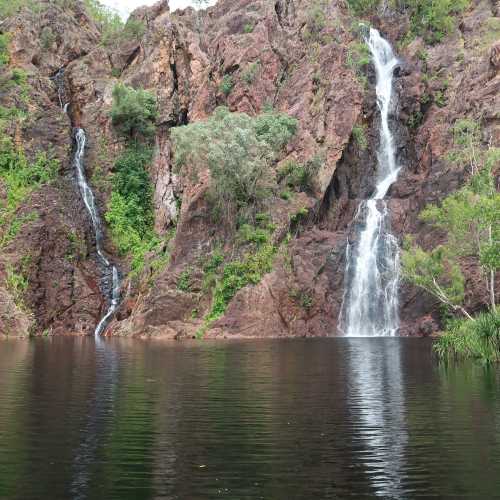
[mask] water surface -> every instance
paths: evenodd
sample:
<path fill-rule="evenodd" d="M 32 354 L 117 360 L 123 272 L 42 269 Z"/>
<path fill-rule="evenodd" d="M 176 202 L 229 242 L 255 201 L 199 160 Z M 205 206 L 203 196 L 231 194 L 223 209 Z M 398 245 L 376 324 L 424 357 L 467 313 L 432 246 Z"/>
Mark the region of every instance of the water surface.
<path fill-rule="evenodd" d="M 351 497 L 414 498 L 422 496 L 492 498 L 500 492 L 500 374 L 473 364 L 442 366 L 431 355 L 430 342 L 419 339 L 333 339 L 180 344 L 114 340 L 96 342 L 91 338 L 54 338 L 22 342 L 0 341 L 0 499 L 33 500 L 104 499 L 129 500 L 166 499 L 327 499 Z"/>

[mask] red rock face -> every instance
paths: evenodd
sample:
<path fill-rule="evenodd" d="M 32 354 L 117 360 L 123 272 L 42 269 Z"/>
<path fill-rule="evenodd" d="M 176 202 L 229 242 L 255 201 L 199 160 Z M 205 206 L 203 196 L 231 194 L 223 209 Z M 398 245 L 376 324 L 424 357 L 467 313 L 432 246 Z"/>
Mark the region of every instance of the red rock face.
<path fill-rule="evenodd" d="M 35 82 L 33 117 L 20 139 L 34 152 L 50 143 L 61 160 L 64 179 L 60 186 L 43 189 L 32 201 L 42 216 L 18 237 L 4 259 L 15 263 L 19 244 L 34 255 L 28 296 L 38 332 L 49 328 L 56 333 L 91 332 L 104 306 L 93 249 L 92 232 L 71 178 L 70 125 L 84 127 L 88 135 L 87 167 L 101 210 L 105 210 L 110 188 L 94 179 L 106 179 L 123 146 L 110 125 L 111 91 L 118 80 L 153 91 L 158 98 L 160 112 L 154 157 L 150 172 L 154 188 L 155 228 L 160 235 L 177 225 L 169 266 L 155 273 L 148 287 L 127 286 L 126 299 L 109 334 L 179 338 L 194 336 L 203 325 L 203 316 L 210 310 L 211 294 L 204 289 L 202 261 L 216 246 L 238 258 L 233 229 L 213 222 L 206 193 L 211 183 L 207 172 L 196 181 L 173 172 L 170 128 L 206 118 L 220 105 L 255 116 L 269 105 L 298 119 L 299 130 L 279 161 L 292 158 L 302 163 L 319 154 L 323 160 L 312 193 L 297 193 L 289 202 L 275 196 L 268 201 L 278 245 L 290 228 L 290 217 L 303 207 L 310 209 L 308 219 L 293 229 L 291 242 L 280 247 L 272 271 L 258 284 L 239 290 L 224 315 L 207 330 L 207 337 L 338 336 L 337 323 L 344 291 L 345 245 L 359 201 L 373 190 L 379 120 L 374 91 L 375 75 L 370 67 L 362 69 L 366 84 L 352 65 L 353 20 L 343 0 L 332 0 L 324 9 L 324 20 L 318 33 L 310 29 L 311 1 L 277 0 L 221 0 L 204 13 L 189 9 L 170 14 L 166 0 L 132 14 L 146 25 L 141 40 L 118 41 L 107 48 L 98 43 L 99 30 L 79 6 L 72 10 L 50 6 L 39 22 L 26 10 L 8 22 L 13 63 L 32 71 Z M 459 31 L 431 48 L 418 39 L 403 50 L 396 80 L 397 105 L 391 124 L 396 132 L 402 174 L 389 193 L 393 233 L 401 238 L 410 233 L 427 248 L 440 242 L 442 237 L 419 221 L 418 214 L 426 204 L 438 202 L 468 179 L 467 169 L 451 166 L 445 157 L 452 146 L 450 127 L 458 117 L 483 117 L 486 141 L 499 145 L 499 45 L 491 40 L 492 6 L 481 1 L 463 17 Z M 438 305 L 419 291 L 401 284 L 402 335 L 430 335 L 440 328 Z M 467 305 L 474 311 L 481 307 L 486 291 L 477 269 L 466 263 Z M 408 19 L 395 15 L 371 20 L 395 46 L 408 31 Z M 70 121 L 59 111 L 54 87 L 47 77 L 65 65 L 66 87 L 71 100 Z M 63 233 L 75 229 L 84 248 L 76 260 L 66 258 L 71 246 Z M 31 329 L 32 317 L 16 310 L 9 329 Z M 40 46 L 40 33 L 49 24 L 58 35 L 50 48 Z M 5 288 L 0 288 L 0 317 L 5 319 L 12 299 Z M 189 293 L 177 289 L 178 278 L 189 268 L 193 281 Z M 352 135 L 354 125 L 365 127 L 367 149 L 361 148 Z M 224 76 L 230 76 L 234 86 L 227 96 L 220 90 Z M 113 256 L 113 245 L 108 241 L 105 248 Z"/>

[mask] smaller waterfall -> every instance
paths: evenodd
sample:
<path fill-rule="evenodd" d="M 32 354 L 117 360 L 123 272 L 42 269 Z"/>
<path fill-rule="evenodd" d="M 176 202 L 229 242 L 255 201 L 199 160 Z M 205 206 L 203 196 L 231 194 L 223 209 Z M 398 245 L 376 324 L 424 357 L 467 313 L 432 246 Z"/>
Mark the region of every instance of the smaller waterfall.
<path fill-rule="evenodd" d="M 95 332 L 95 336 L 100 336 L 105 330 L 107 326 L 120 304 L 120 279 L 118 270 L 104 255 L 102 246 L 103 238 L 102 223 L 97 208 L 94 195 L 90 187 L 87 183 L 83 161 L 84 157 L 86 142 L 86 135 L 82 128 L 76 129 L 75 138 L 77 147 L 74 158 L 74 164 L 77 174 L 77 182 L 83 200 L 91 219 L 95 234 L 96 245 L 96 249 L 99 259 L 105 270 L 103 280 L 110 290 L 110 304 L 106 313 L 97 326 Z"/>
<path fill-rule="evenodd" d="M 52 78 L 57 88 L 59 104 L 61 108 L 66 114 L 68 110 L 69 102 L 67 99 L 65 88 L 64 79 L 65 69 L 61 68 Z"/>
<path fill-rule="evenodd" d="M 371 198 L 361 203 L 354 222 L 361 227 L 357 232 L 357 240 L 347 246 L 344 299 L 339 320 L 341 331 L 347 336 L 395 336 L 399 326 L 398 305 L 399 261 L 399 249 L 397 240 L 390 232 L 390 225 L 388 207 L 384 199 L 391 185 L 396 181 L 400 168 L 396 163 L 394 140 L 389 124 L 389 115 L 392 102 L 393 72 L 398 62 L 389 43 L 381 37 L 377 30 L 370 28 L 370 35 L 367 41 L 376 70 L 377 77 L 376 92 L 378 105 L 381 117 L 380 136 L 380 146 L 377 153 L 378 167 L 375 191 Z"/>
<path fill-rule="evenodd" d="M 76 171 L 78 187 L 87 210 L 90 216 L 95 235 L 97 255 L 104 270 L 102 279 L 103 289 L 109 292 L 109 306 L 105 314 L 99 322 L 95 330 L 95 337 L 100 336 L 105 330 L 121 302 L 121 298 L 120 289 L 121 285 L 119 271 L 105 256 L 103 250 L 103 236 L 102 223 L 97 208 L 94 195 L 87 181 L 85 172 L 84 159 L 86 140 L 86 136 L 83 129 L 77 128 L 75 132 L 76 150 L 74 157 L 74 166 Z M 52 78 L 57 88 L 59 104 L 62 110 L 67 113 L 70 102 L 67 97 L 64 77 L 65 71 L 62 67 Z"/>

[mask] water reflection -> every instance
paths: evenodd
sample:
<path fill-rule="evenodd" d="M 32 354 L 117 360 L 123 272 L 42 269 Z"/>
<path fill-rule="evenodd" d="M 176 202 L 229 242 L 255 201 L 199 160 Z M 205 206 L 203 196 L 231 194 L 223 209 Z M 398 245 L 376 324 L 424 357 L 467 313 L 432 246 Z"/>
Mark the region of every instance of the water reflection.
<path fill-rule="evenodd" d="M 118 380 L 119 372 L 118 355 L 115 348 L 98 335 L 95 339 L 95 380 L 91 397 L 88 400 L 88 407 L 84 425 L 80 431 L 79 444 L 76 450 L 72 466 L 72 482 L 70 490 L 72 498 L 76 500 L 82 500 L 88 497 L 88 491 L 93 472 L 92 467 L 97 461 L 98 449 L 108 425 L 114 418 L 114 398 Z"/>
<path fill-rule="evenodd" d="M 30 342 L 0 343 L 0 497 L 11 500 L 106 499 L 116 500 L 244 498 L 289 499 L 364 497 L 401 498 L 419 496 L 494 498 L 500 487 L 499 372 L 472 365 L 437 366 L 427 341 L 400 339 L 351 339 L 173 344 L 84 339 L 47 339 Z"/>
<path fill-rule="evenodd" d="M 353 421 L 353 439 L 355 448 L 360 447 L 356 460 L 363 465 L 368 479 L 373 486 L 374 493 L 385 498 L 400 498 L 405 488 L 402 475 L 405 467 L 405 453 L 408 440 L 405 399 L 401 361 L 401 342 L 397 339 L 389 339 L 384 344 L 384 351 L 380 347 L 380 343 L 371 339 L 349 338 L 349 362 L 350 374 L 348 399 Z"/>

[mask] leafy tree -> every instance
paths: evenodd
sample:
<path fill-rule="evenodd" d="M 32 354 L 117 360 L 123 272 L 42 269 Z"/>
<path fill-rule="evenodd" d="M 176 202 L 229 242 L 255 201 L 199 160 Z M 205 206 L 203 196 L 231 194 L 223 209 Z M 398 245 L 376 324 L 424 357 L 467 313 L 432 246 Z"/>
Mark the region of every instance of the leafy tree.
<path fill-rule="evenodd" d="M 113 90 L 113 106 L 111 112 L 112 123 L 120 134 L 128 139 L 148 139 L 155 134 L 155 121 L 157 117 L 157 106 L 155 96 L 149 92 L 142 89 L 137 89 L 118 83 Z"/>
<path fill-rule="evenodd" d="M 217 208 L 225 211 L 226 220 L 230 220 L 233 213 L 245 207 L 254 209 L 265 197 L 272 185 L 271 164 L 295 133 L 297 128 L 297 120 L 286 115 L 270 111 L 253 118 L 243 113 L 230 113 L 228 109 L 222 107 L 217 109 L 208 120 L 172 129 L 176 168 L 179 170 L 189 168 L 196 175 L 203 169 L 207 168 L 210 172 L 213 181 L 212 194 Z"/>
<path fill-rule="evenodd" d="M 500 149 L 490 148 L 484 155 L 481 169 L 475 173 L 465 187 L 445 198 L 440 206 L 431 205 L 422 212 L 421 219 L 444 231 L 447 236 L 447 243 L 427 253 L 417 246 L 409 246 L 403 255 L 403 267 L 407 279 L 434 295 L 444 304 L 454 310 L 459 310 L 468 318 L 472 319 L 469 313 L 460 305 L 463 300 L 463 277 L 460 271 L 460 258 L 466 256 L 474 259 L 483 270 L 489 293 L 489 305 L 494 313 L 496 309 L 495 284 L 495 276 L 500 266 L 500 196 L 495 187 L 494 169 L 500 161 Z M 475 157 L 479 159 L 478 152 Z"/>

